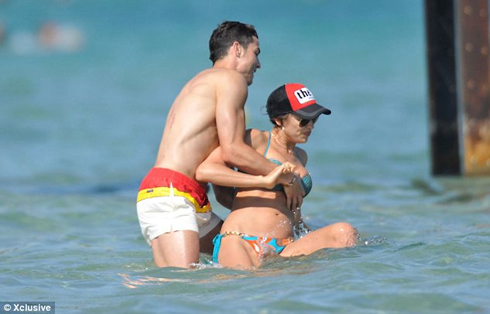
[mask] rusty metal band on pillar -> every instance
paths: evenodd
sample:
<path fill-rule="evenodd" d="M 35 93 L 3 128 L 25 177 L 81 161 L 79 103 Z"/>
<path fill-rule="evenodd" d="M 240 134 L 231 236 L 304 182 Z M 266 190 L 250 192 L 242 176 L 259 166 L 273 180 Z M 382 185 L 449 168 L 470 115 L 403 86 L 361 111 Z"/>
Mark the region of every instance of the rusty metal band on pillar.
<path fill-rule="evenodd" d="M 459 61 L 461 102 L 462 114 L 464 149 L 464 172 L 468 175 L 475 175 L 490 174 L 490 127 L 489 66 L 488 0 L 458 0 L 458 13 Z"/>

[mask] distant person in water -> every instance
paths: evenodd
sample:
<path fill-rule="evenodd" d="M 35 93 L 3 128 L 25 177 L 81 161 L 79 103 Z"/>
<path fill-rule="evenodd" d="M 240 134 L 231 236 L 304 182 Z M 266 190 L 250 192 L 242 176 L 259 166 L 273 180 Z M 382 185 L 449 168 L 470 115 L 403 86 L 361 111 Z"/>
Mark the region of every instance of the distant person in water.
<path fill-rule="evenodd" d="M 260 48 L 257 32 L 253 26 L 238 22 L 226 21 L 219 25 L 213 32 L 209 41 L 210 56 L 213 66 L 197 74 L 184 87 L 176 98 L 169 111 L 155 164 L 141 183 L 137 199 L 137 212 L 142 234 L 151 246 L 155 263 L 160 267 L 170 266 L 186 268 L 199 261 L 199 251 L 212 252 L 212 238 L 219 232 L 222 222 L 212 211 L 205 189 L 205 183 L 197 181 L 195 176 L 197 167 L 205 160 L 214 149 L 220 145 L 220 158 L 229 164 L 249 173 L 260 175 L 268 175 L 278 166 L 262 156 L 244 142 L 245 126 L 244 106 L 248 95 L 248 86 L 252 84 L 255 71 L 261 67 L 259 60 Z M 289 185 L 295 178 L 295 174 L 276 170 L 274 179 L 285 185 L 291 208 L 300 205 L 302 201 L 301 187 L 298 183 Z"/>
<path fill-rule="evenodd" d="M 275 255 L 286 257 L 301 255 L 307 255 L 324 248 L 341 248 L 355 246 L 359 235 L 355 228 L 346 222 L 338 222 L 313 231 L 306 226 L 307 234 L 295 240 L 293 232 L 302 226 L 301 210 L 299 206 L 292 212 L 288 207 L 282 186 L 277 186 L 271 189 L 257 188 L 240 188 L 235 190 L 218 186 L 235 186 L 252 179 L 253 175 L 233 171 L 221 158 L 221 147 L 218 147 L 199 167 L 196 174 L 198 180 L 207 181 L 216 185 L 215 190 L 222 204 L 232 209 L 214 241 L 213 261 L 227 267 L 246 269 L 259 267 L 266 256 Z M 294 171 L 303 188 L 303 196 L 307 196 L 312 187 L 311 177 L 306 168 L 307 153 L 296 144 L 306 143 L 313 130 L 315 122 L 323 114 L 329 115 L 331 111 L 317 103 L 311 91 L 302 84 L 285 84 L 273 91 L 267 100 L 267 112 L 273 125 L 271 131 L 248 130 L 246 134 L 246 142 L 262 155 L 283 168 L 285 172 Z"/>
<path fill-rule="evenodd" d="M 62 25 L 58 25 L 56 22 L 49 21 L 42 24 L 38 32 L 38 40 L 40 45 L 42 49 L 51 51 L 55 51 L 57 50 L 66 52 L 71 51 L 71 52 L 80 50 L 83 47 L 85 39 L 83 33 L 78 29 L 72 26 Z"/>

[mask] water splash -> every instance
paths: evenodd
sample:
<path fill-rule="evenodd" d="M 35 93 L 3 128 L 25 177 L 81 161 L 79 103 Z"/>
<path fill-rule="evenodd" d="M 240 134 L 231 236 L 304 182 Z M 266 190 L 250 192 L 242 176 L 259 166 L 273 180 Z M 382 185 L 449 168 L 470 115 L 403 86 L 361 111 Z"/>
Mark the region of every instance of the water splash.
<path fill-rule="evenodd" d="M 390 242 L 387 238 L 383 236 L 376 235 L 366 239 L 360 239 L 359 242 L 366 246 L 372 247 L 373 246 L 377 246 L 390 243 Z"/>
<path fill-rule="evenodd" d="M 306 226 L 304 222 L 300 222 L 298 226 L 294 226 L 294 237 L 295 241 L 301 238 L 310 232 L 312 231 Z"/>

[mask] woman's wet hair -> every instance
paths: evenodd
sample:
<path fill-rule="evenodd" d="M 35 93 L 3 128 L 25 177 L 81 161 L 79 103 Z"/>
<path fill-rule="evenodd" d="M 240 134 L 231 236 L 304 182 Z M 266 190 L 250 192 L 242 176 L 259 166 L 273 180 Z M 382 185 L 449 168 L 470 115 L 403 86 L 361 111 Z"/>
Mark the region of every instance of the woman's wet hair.
<path fill-rule="evenodd" d="M 278 125 L 275 120 L 275 119 L 282 120 L 286 119 L 288 117 L 289 113 L 286 113 L 288 114 L 284 114 L 279 116 L 274 117 L 270 117 L 270 120 L 273 125 L 279 127 L 281 127 L 281 125 Z"/>

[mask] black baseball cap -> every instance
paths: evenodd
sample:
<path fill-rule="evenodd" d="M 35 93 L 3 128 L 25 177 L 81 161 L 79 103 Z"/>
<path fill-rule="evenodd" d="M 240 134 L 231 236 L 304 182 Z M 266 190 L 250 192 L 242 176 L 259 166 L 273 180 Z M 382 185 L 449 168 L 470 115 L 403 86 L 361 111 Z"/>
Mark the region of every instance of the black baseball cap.
<path fill-rule="evenodd" d="M 268 98 L 266 107 L 268 115 L 271 119 L 285 114 L 292 113 L 303 119 L 313 119 L 322 114 L 330 115 L 332 111 L 318 104 L 310 90 L 302 84 L 294 83 L 289 83 L 281 86 L 272 92 Z"/>

